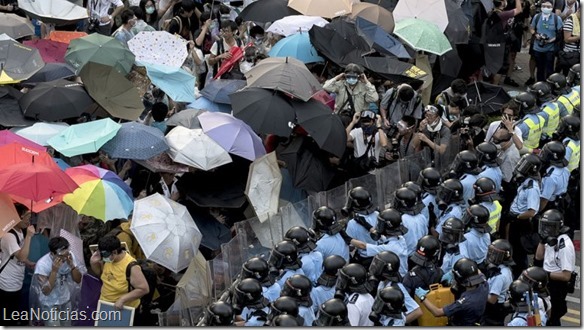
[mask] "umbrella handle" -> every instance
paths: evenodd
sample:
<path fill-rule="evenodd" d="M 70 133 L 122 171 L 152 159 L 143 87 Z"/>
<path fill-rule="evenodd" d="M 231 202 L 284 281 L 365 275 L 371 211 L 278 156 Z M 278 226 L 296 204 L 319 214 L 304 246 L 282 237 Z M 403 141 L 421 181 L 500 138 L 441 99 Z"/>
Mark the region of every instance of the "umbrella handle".
<path fill-rule="evenodd" d="M 478 87 L 478 86 L 476 79 L 474 83 L 475 87 L 475 88 L 477 92 L 477 96 L 479 103 L 482 103 L 482 101 Z"/>

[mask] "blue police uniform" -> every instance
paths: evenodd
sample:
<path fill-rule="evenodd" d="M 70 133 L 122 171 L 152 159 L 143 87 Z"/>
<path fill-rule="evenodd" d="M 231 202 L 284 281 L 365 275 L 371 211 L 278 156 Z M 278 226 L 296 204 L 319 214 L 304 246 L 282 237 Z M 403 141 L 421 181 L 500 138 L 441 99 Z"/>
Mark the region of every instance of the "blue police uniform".
<path fill-rule="evenodd" d="M 499 274 L 496 275 L 487 279 L 487 283 L 489 284 L 489 294 L 498 295 L 497 303 L 503 303 L 506 301 L 507 293 L 511 284 L 513 280 L 512 272 L 510 268 L 504 265 L 499 265 Z"/>
<path fill-rule="evenodd" d="M 484 178 L 488 178 L 494 181 L 495 185 L 495 189 L 497 193 L 499 193 L 501 189 L 501 184 L 503 179 L 503 175 L 502 171 L 499 166 L 490 167 L 485 165 L 482 168 L 483 171 L 478 174 L 477 179 Z"/>
<path fill-rule="evenodd" d="M 517 313 L 514 313 L 510 321 L 511 322 L 508 322 L 506 326 L 517 326 L 528 327 L 527 318 L 528 313 L 527 312 L 523 312 L 519 313 L 515 312 Z"/>
<path fill-rule="evenodd" d="M 296 270 L 294 270 L 286 269 L 284 273 L 282 274 L 280 278 L 276 280 L 276 283 L 280 285 L 280 287 L 284 287 L 285 283 L 286 280 L 290 277 L 294 275 L 305 275 L 302 269 L 300 268 Z"/>
<path fill-rule="evenodd" d="M 340 234 L 336 233 L 338 234 L 333 235 L 323 234 L 321 238 L 316 242 L 317 246 L 315 250 L 322 254 L 323 260 L 332 255 L 338 255 L 342 257 L 348 264 L 350 255 L 349 247 L 344 241 Z"/>
<path fill-rule="evenodd" d="M 430 205 L 432 205 L 432 208 L 437 220 L 439 217 L 440 211 L 437 204 L 436 199 L 436 195 L 431 194 L 427 192 L 424 192 L 422 196 L 422 203 L 426 206 L 422 211 L 422 213 L 429 221 L 430 217 Z"/>
<path fill-rule="evenodd" d="M 428 234 L 428 227 L 429 223 L 428 219 L 421 213 L 416 215 L 404 214 L 403 213 L 401 217 L 403 226 L 407 228 L 408 232 L 404 236 L 406 242 L 407 248 L 407 254 L 408 256 L 416 250 L 416 245 L 419 239 Z"/>
<path fill-rule="evenodd" d="M 316 318 L 315 313 L 311 307 L 301 306 L 299 306 L 299 316 L 303 317 L 304 321 L 304 326 L 311 327 Z"/>
<path fill-rule="evenodd" d="M 539 183 L 535 180 L 531 178 L 528 178 L 519 186 L 517 194 L 511 204 L 510 211 L 516 214 L 520 214 L 532 209 L 538 212 L 540 203 L 540 190 Z"/>
<path fill-rule="evenodd" d="M 458 300 L 453 303 L 443 307 L 443 312 L 449 319 L 449 325 L 456 326 L 473 326 L 479 324 L 485 309 L 488 297 L 488 285 L 486 282 L 479 285 L 473 290 L 468 290 L 463 292 Z"/>
<path fill-rule="evenodd" d="M 446 252 L 443 257 L 443 262 L 441 268 L 444 273 L 445 274 L 451 271 L 455 263 L 460 259 L 465 258 L 469 258 L 466 245 L 461 243 L 459 243 L 457 247 L 452 249 L 453 251 L 446 250 Z"/>
<path fill-rule="evenodd" d="M 420 307 L 416 301 L 409 294 L 407 290 L 403 284 L 398 282 L 396 283 L 389 281 L 387 282 L 381 282 L 378 287 L 378 291 L 390 286 L 395 285 L 401 290 L 404 296 L 404 304 L 406 309 L 405 314 L 408 315 Z"/>
<path fill-rule="evenodd" d="M 265 320 L 259 320 L 260 316 L 254 315 L 252 315 L 258 311 L 258 310 L 254 308 L 243 307 L 242 311 L 241 316 L 245 322 L 245 326 L 256 327 L 260 326 L 264 326 L 265 322 Z M 262 312 L 265 312 L 265 316 L 262 318 L 264 319 L 270 311 L 270 307 L 266 307 L 261 309 Z"/>
<path fill-rule="evenodd" d="M 383 315 L 380 317 L 379 322 L 384 326 L 405 326 L 405 317 L 404 313 L 401 313 L 403 317 L 399 318 L 395 318 Z"/>
<path fill-rule="evenodd" d="M 319 285 L 312 289 L 310 295 L 313 302 L 312 310 L 317 313 L 320 305 L 326 301 L 330 299 L 334 298 L 335 291 L 335 287 L 330 287 Z"/>
<path fill-rule="evenodd" d="M 485 260 L 488 248 L 491 242 L 490 235 L 487 233 L 481 233 L 474 228 L 471 228 L 468 232 L 463 235 L 467 240 L 459 244 L 465 244 L 465 246 L 468 254 L 468 258 L 474 261 L 479 265 Z"/>
<path fill-rule="evenodd" d="M 478 175 L 468 174 L 468 173 L 462 175 L 459 180 L 463 187 L 463 201 L 465 206 L 468 207 L 469 203 L 468 204 L 468 200 L 474 198 L 474 184 L 478 178 Z"/>
<path fill-rule="evenodd" d="M 281 290 L 281 286 L 277 283 L 275 283 L 269 287 L 266 287 L 262 286 L 262 293 L 265 298 L 270 302 L 272 302 L 276 300 L 276 299 L 280 297 Z"/>
<path fill-rule="evenodd" d="M 401 276 L 405 276 L 407 272 L 407 259 L 409 255 L 407 252 L 408 250 L 405 238 L 402 236 L 398 236 L 386 237 L 382 235 L 379 241 L 374 244 L 366 244 L 365 254 L 364 257 L 373 257 L 379 253 L 383 251 L 390 251 L 395 253 L 399 257 L 400 261 L 400 267 L 399 272 Z"/>
<path fill-rule="evenodd" d="M 520 122 L 515 125 L 521 130 L 522 136 L 522 141 L 526 141 L 528 137 L 530 132 L 530 128 L 529 127 L 525 122 L 527 119 L 531 119 L 535 125 L 539 126 L 541 131 L 542 127 L 543 128 L 545 121 L 544 122 L 540 122 L 539 112 L 538 114 L 526 114 L 523 119 L 519 121 Z"/>
<path fill-rule="evenodd" d="M 435 229 L 440 235 L 442 232 L 442 226 L 445 221 L 450 217 L 454 217 L 458 219 L 462 219 L 463 210 L 463 206 L 462 202 L 458 203 L 454 203 L 449 205 L 439 218 L 438 222 Z"/>
<path fill-rule="evenodd" d="M 299 254 L 302 264 L 302 269 L 304 273 L 311 281 L 314 285 L 319 276 L 321 275 L 323 266 L 323 259 L 322 254 L 318 251 L 314 250 L 308 253 L 303 253 Z"/>
<path fill-rule="evenodd" d="M 541 193 L 540 197 L 545 199 L 550 202 L 555 201 L 557 197 L 567 192 L 568 185 L 568 181 L 570 176 L 569 170 L 565 167 L 560 167 L 552 165 L 548 169 L 545 175 L 542 179 L 542 184 Z"/>
<path fill-rule="evenodd" d="M 345 231 L 347 235 L 354 239 L 367 243 L 372 244 L 377 244 L 377 242 L 372 239 L 368 230 L 366 230 L 363 226 L 359 224 L 352 218 L 348 223 Z M 364 217 L 369 224 L 374 228 L 375 228 L 377 224 L 377 218 L 379 212 L 375 211 L 370 214 L 366 215 L 359 215 Z M 358 249 L 357 251 L 361 257 L 366 257 L 365 251 Z"/>

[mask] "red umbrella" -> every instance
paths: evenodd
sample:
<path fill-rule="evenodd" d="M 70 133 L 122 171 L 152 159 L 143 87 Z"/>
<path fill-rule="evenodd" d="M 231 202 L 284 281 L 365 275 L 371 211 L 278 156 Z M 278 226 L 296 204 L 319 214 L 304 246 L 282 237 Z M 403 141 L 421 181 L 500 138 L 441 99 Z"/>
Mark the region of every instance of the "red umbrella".
<path fill-rule="evenodd" d="M 26 146 L 16 142 L 15 142 L 0 146 L 0 168 L 1 169 L 17 164 L 24 167 L 33 163 L 45 165 L 49 167 L 59 168 L 57 164 L 47 152 L 30 146 Z"/>
<path fill-rule="evenodd" d="M 23 167 L 22 164 L 16 164 L 0 169 L 0 191 L 24 198 L 36 202 L 45 200 L 72 192 L 79 187 L 66 173 L 56 166 L 48 166 L 36 163 L 33 163 Z"/>
<path fill-rule="evenodd" d="M 61 42 L 51 40 L 47 39 L 38 39 L 34 40 L 29 40 L 22 42 L 26 45 L 38 49 L 42 59 L 47 63 L 66 63 L 64 58 L 68 47 L 68 44 Z"/>
<path fill-rule="evenodd" d="M 242 59 L 244 55 L 243 53 L 243 49 L 237 46 L 234 46 L 230 48 L 229 53 L 231 53 L 232 57 L 228 60 L 224 60 L 219 68 L 217 73 L 214 77 L 213 79 L 216 79 L 225 73 L 231 70 L 233 66 L 237 63 Z"/>

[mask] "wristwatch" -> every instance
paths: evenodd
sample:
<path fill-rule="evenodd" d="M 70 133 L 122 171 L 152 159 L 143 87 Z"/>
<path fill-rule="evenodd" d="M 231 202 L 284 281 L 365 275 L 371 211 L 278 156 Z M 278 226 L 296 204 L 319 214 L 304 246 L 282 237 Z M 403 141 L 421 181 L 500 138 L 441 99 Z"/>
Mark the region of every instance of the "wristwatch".
<path fill-rule="evenodd" d="M 383 129 L 383 127 L 379 126 L 377 126 L 378 131 L 379 129 Z"/>
<path fill-rule="evenodd" d="M 420 296 L 420 301 L 423 302 L 426 298 L 426 296 L 422 296 L 421 298 Z"/>

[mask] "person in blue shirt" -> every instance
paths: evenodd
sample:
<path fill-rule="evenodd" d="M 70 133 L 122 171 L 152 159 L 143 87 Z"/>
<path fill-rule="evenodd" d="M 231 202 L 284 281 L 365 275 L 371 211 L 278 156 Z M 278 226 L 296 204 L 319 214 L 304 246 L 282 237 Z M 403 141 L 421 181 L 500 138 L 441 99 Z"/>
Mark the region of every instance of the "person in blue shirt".
<path fill-rule="evenodd" d="M 269 274 L 269 267 L 268 263 L 264 259 L 257 257 L 252 257 L 245 262 L 242 266 L 242 269 L 240 275 L 240 279 L 250 278 L 254 278 L 258 280 L 262 286 L 263 295 L 267 298 L 269 302 L 275 301 L 280 295 L 281 288 L 279 284 L 275 282 L 275 278 Z"/>
<path fill-rule="evenodd" d="M 510 243 L 504 239 L 499 239 L 491 243 L 487 256 L 487 262 L 488 264 L 486 274 L 489 287 L 489 295 L 484 316 L 481 325 L 488 326 L 503 326 L 506 316 L 508 312 L 504 305 L 507 298 L 507 292 L 513 280 L 512 273 L 509 266 L 513 264 L 512 255 L 512 248 Z"/>
<path fill-rule="evenodd" d="M 344 267 L 347 263 L 344 258 L 337 255 L 331 255 L 324 260 L 323 265 L 323 271 L 317 280 L 316 285 L 311 292 L 311 298 L 313 302 L 312 310 L 317 313 L 320 305 L 330 299 L 334 298 L 335 289 L 337 278 L 337 273 L 340 268 Z"/>
<path fill-rule="evenodd" d="M 377 217 L 379 212 L 375 211 L 370 193 L 362 187 L 355 187 L 349 191 L 346 205 L 343 209 L 343 215 L 352 216 L 351 220 L 348 221 L 345 233 L 351 238 L 370 244 L 377 244 L 376 240 L 372 238 L 369 231 L 366 227 L 370 226 L 375 228 L 377 224 Z M 354 255 L 354 261 L 360 263 L 367 268 L 371 260 L 372 255 L 368 257 L 366 253 L 363 249 L 357 249 Z"/>
<path fill-rule="evenodd" d="M 414 290 L 419 287 L 425 289 L 429 289 L 432 284 L 439 283 L 443 275 L 442 271 L 437 265 L 440 253 L 440 243 L 438 239 L 431 235 L 426 235 L 418 241 L 416 251 L 409 256 L 409 271 L 403 279 L 403 284 L 406 288 L 410 296 L 414 296 Z"/>
<path fill-rule="evenodd" d="M 350 255 L 349 246 L 345 242 L 340 233 L 342 229 L 342 225 L 338 220 L 334 210 L 326 206 L 322 206 L 313 212 L 313 229 L 316 241 L 316 250 L 322 254 L 323 259 L 333 255 L 338 255 L 344 258 L 346 262 L 349 262 Z"/>
<path fill-rule="evenodd" d="M 552 141 L 544 145 L 539 155 L 545 168 L 547 166 L 545 173 L 542 178 L 541 194 L 539 211 L 542 212 L 545 210 L 552 208 L 560 209 L 562 211 L 566 211 L 562 202 L 565 198 L 565 195 L 568 189 L 568 182 L 571 174 L 567 168 L 568 161 L 565 160 L 565 148 L 560 142 Z"/>
<path fill-rule="evenodd" d="M 487 223 L 491 230 L 491 241 L 500 237 L 499 230 L 499 226 L 502 213 L 502 207 L 500 203 L 500 197 L 496 192 L 495 183 L 490 178 L 484 177 L 486 178 L 481 178 L 476 181 L 474 186 L 475 192 L 475 197 L 471 204 L 477 204 L 485 207 L 489 212 L 489 219 Z"/>
<path fill-rule="evenodd" d="M 481 168 L 481 172 L 477 175 L 477 180 L 485 177 L 491 179 L 495 183 L 496 187 L 496 192 L 499 193 L 501 189 L 501 186 L 503 178 L 503 174 L 499 165 L 498 152 L 497 148 L 494 143 L 488 142 L 483 142 L 476 147 L 477 154 L 479 159 L 479 165 Z"/>
<path fill-rule="evenodd" d="M 239 326 L 263 326 L 269 311 L 269 307 L 267 299 L 262 294 L 261 284 L 256 279 L 248 278 L 240 281 L 237 285 L 234 294 L 234 300 L 232 304 L 234 309 L 235 319 L 235 324 Z"/>
<path fill-rule="evenodd" d="M 375 299 L 369 318 L 374 324 L 374 326 L 405 326 L 405 316 L 403 312 L 405 305 L 404 303 L 405 299 L 404 293 L 396 287 L 389 286 L 379 291 Z"/>
<path fill-rule="evenodd" d="M 464 224 L 470 227 L 469 231 L 464 235 L 466 242 L 460 243 L 465 245 L 468 255 L 468 259 L 475 261 L 480 269 L 484 270 L 486 266 L 485 261 L 488 249 L 491 242 L 490 235 L 491 228 L 487 225 L 489 218 L 489 212 L 486 207 L 479 205 L 472 205 L 466 209 L 461 220 L 462 220 Z"/>
<path fill-rule="evenodd" d="M 318 308 L 317 318 L 313 324 L 313 326 L 327 327 L 334 326 L 342 326 L 347 327 L 351 325 L 348 316 L 348 310 L 347 306 L 342 299 L 334 298 L 322 303 Z"/>
<path fill-rule="evenodd" d="M 409 230 L 403 235 L 406 242 L 407 248 L 407 255 L 412 254 L 416 249 L 416 245 L 419 239 L 428 234 L 429 221 L 421 212 L 417 203 L 418 199 L 415 193 L 412 189 L 403 187 L 396 190 L 394 195 L 393 208 L 402 214 L 402 225 Z"/>
<path fill-rule="evenodd" d="M 347 306 L 348 313 L 348 317 L 351 326 L 357 327 L 368 326 L 372 326 L 373 322 L 368 318 L 373 305 L 374 299 L 369 292 L 371 291 L 370 284 L 367 280 L 367 271 L 362 265 L 355 263 L 350 263 L 339 270 L 337 286 L 336 298 L 344 299 Z"/>
<path fill-rule="evenodd" d="M 301 260 L 298 258 L 298 254 L 296 246 L 292 241 L 285 240 L 276 244 L 272 250 L 268 262 L 270 268 L 270 272 L 276 276 L 276 282 L 282 289 L 287 278 L 294 275 L 305 275 L 301 268 L 302 264 Z"/>
<path fill-rule="evenodd" d="M 316 244 L 307 229 L 299 226 L 296 226 L 289 229 L 285 234 L 285 238 L 296 244 L 298 251 L 298 256 L 300 257 L 302 264 L 302 269 L 305 275 L 310 279 L 313 284 L 315 284 L 322 271 L 323 259 L 321 252 L 315 250 Z"/>
<path fill-rule="evenodd" d="M 550 295 L 548 288 L 549 274 L 541 267 L 537 266 L 533 266 L 528 268 L 522 272 L 518 279 L 528 284 L 533 292 L 538 295 L 538 302 L 539 312 L 542 324 L 546 324 L 548 318 L 551 314 L 551 307 L 552 307 Z"/>
<path fill-rule="evenodd" d="M 433 235 L 439 237 L 442 231 L 442 226 L 445 220 L 454 217 L 460 219 L 462 218 L 464 208 L 463 193 L 463 187 L 458 179 L 446 179 L 441 185 L 438 191 L 437 198 L 438 206 L 441 212 L 436 227 L 432 232 Z"/>
<path fill-rule="evenodd" d="M 167 127 L 166 122 L 166 118 L 169 112 L 168 106 L 164 103 L 160 102 L 157 102 L 152 105 L 152 109 L 147 115 L 144 121 L 144 124 L 150 126 L 158 128 L 164 134 L 166 134 Z"/>
<path fill-rule="evenodd" d="M 528 87 L 527 91 L 533 95 L 536 99 L 536 103 L 540 110 L 537 114 L 544 119 L 542 127 L 542 132 L 541 139 L 543 142 L 539 144 L 544 144 L 549 141 L 552 137 L 559 124 L 560 118 L 560 109 L 556 100 L 552 94 L 550 85 L 544 81 L 540 81 Z"/>
<path fill-rule="evenodd" d="M 422 210 L 422 214 L 429 220 L 429 228 L 435 228 L 440 212 L 436 199 L 437 191 L 442 181 L 442 179 L 439 171 L 432 167 L 428 167 L 420 171 L 418 179 L 418 183 L 422 188 L 424 192 L 422 194 L 422 202 L 426 207 Z"/>
<path fill-rule="evenodd" d="M 310 295 L 312 288 L 312 283 L 305 275 L 293 275 L 286 280 L 281 292 L 281 296 L 287 296 L 295 299 L 298 305 L 299 312 L 298 315 L 304 319 L 304 326 L 312 326 L 312 325 L 316 318 L 315 314 L 312 308 L 313 303 Z"/>
<path fill-rule="evenodd" d="M 554 72 L 555 50 L 556 44 L 560 41 L 555 39 L 558 32 L 563 33 L 562 29 L 563 27 L 562 19 L 553 13 L 553 2 L 550 0 L 543 0 L 541 3 L 541 13 L 534 15 L 530 25 L 530 32 L 536 38 L 533 47 L 533 52 L 536 63 L 537 75 L 537 81 L 543 81 Z"/>
<path fill-rule="evenodd" d="M 560 110 L 560 118 L 564 118 L 565 116 L 570 115 L 575 111 L 579 109 L 575 109 L 575 105 L 579 103 L 579 99 L 580 97 L 579 93 L 568 86 L 566 77 L 561 73 L 554 73 L 548 77 L 546 81 L 552 89 L 552 93 L 556 98 L 557 104 Z"/>
<path fill-rule="evenodd" d="M 528 293 L 529 295 L 530 288 L 528 284 L 519 280 L 515 280 L 517 281 L 512 282 L 509 288 L 509 303 L 513 306 L 514 312 L 510 320 L 506 326 L 522 326 L 527 327 L 528 325 L 527 319 L 529 310 L 529 306 L 530 302 L 526 299 Z"/>
<path fill-rule="evenodd" d="M 196 326 L 200 326 L 204 327 L 211 326 L 232 326 L 234 321 L 233 309 L 231 305 L 227 303 L 222 301 L 218 301 L 211 304 L 206 310 L 203 317 L 199 320 Z"/>
<path fill-rule="evenodd" d="M 477 154 L 468 150 L 463 150 L 457 154 L 452 164 L 450 172 L 448 173 L 448 177 L 458 179 L 463 187 L 463 197 L 462 197 L 464 206 L 467 207 L 469 202 L 468 201 L 474 197 L 474 192 L 473 185 L 476 181 L 481 170 L 479 167 L 479 160 Z"/>
<path fill-rule="evenodd" d="M 462 244 L 466 239 L 464 236 L 465 225 L 460 219 L 452 217 L 446 220 L 443 225 L 443 230 L 439 238 L 445 252 L 443 256 L 441 268 L 444 275 L 441 278 L 440 282 L 450 286 L 453 278 L 452 268 L 457 261 L 463 258 L 468 258 L 468 253 L 466 250 L 466 245 Z"/>

